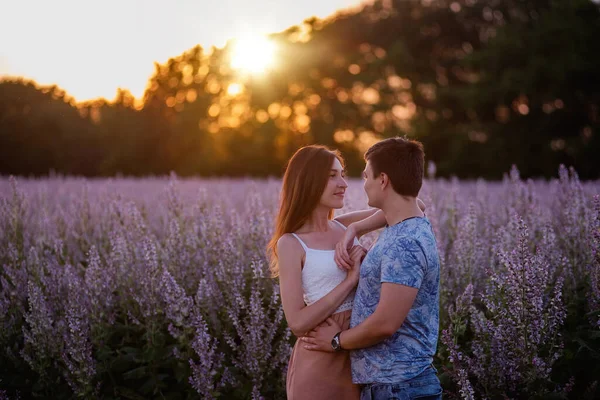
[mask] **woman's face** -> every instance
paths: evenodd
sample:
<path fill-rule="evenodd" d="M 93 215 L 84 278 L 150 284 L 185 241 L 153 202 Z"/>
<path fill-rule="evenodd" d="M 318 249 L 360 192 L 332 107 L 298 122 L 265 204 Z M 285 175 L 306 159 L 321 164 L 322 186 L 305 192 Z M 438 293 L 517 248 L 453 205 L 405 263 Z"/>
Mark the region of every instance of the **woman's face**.
<path fill-rule="evenodd" d="M 338 209 L 344 207 L 344 197 L 347 186 L 345 178 L 345 172 L 340 162 L 337 158 L 334 158 L 329 174 L 329 177 L 327 185 L 321 197 L 320 203 L 329 208 Z"/>

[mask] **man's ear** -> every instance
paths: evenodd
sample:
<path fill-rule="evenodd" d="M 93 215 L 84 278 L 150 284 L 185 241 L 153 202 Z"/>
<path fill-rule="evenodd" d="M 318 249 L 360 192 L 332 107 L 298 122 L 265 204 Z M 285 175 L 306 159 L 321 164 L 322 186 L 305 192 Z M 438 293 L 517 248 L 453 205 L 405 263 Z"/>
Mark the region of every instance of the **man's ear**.
<path fill-rule="evenodd" d="M 388 175 L 382 172 L 383 173 L 380 173 L 379 179 L 380 185 L 382 190 L 386 188 L 390 182 L 389 179 Z"/>

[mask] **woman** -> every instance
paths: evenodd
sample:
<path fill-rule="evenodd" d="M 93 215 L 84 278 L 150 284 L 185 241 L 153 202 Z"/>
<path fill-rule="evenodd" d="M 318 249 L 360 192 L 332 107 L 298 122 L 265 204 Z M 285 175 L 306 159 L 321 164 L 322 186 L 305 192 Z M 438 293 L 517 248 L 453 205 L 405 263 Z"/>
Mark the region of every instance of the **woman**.
<path fill-rule="evenodd" d="M 346 228 L 351 224 L 368 218 L 369 222 L 361 226 L 369 226 L 371 230 L 385 226 L 385 217 L 374 216 L 376 209 L 352 212 L 333 219 L 333 210 L 343 207 L 346 187 L 344 163 L 340 154 L 325 147 L 313 145 L 301 148 L 291 158 L 284 176 L 279 213 L 277 217 L 275 231 L 268 246 L 273 276 L 279 276 L 282 304 L 287 322 L 293 333 L 298 337 L 313 329 L 330 317 L 344 329 L 348 329 L 351 314 L 354 291 L 358 281 L 360 263 L 366 252 L 354 238 L 355 246 L 349 251 L 350 261 L 348 270 L 337 267 L 334 257 L 336 244 L 344 237 Z M 290 359 L 287 376 L 286 391 L 289 400 L 310 399 L 358 399 L 360 395 L 359 386 L 352 384 L 349 355 L 346 351 L 330 353 L 308 351 L 297 341 Z M 363 228 L 361 234 L 369 232 Z"/>

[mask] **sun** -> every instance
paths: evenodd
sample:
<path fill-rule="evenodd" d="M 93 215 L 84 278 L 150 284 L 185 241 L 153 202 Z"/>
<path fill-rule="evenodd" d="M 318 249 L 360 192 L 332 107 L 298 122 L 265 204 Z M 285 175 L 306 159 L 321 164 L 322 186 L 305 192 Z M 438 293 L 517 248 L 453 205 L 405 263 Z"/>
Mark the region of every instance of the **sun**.
<path fill-rule="evenodd" d="M 231 51 L 230 65 L 235 69 L 241 70 L 250 73 L 262 73 L 274 65 L 276 46 L 274 42 L 263 36 L 245 36 L 236 40 Z"/>

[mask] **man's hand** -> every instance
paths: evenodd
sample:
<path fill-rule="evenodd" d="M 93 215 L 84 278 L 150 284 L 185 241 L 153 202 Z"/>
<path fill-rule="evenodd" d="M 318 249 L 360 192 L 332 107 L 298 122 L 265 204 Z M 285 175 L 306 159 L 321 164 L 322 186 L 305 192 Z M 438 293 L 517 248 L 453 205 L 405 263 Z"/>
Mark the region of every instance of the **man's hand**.
<path fill-rule="evenodd" d="M 350 270 L 352 267 L 352 261 L 350 256 L 349 251 L 354 245 L 354 240 L 357 235 L 356 230 L 353 224 L 350 224 L 346 230 L 341 240 L 336 244 L 334 259 L 336 263 L 341 269 Z"/>
<path fill-rule="evenodd" d="M 342 330 L 338 323 L 331 318 L 328 319 L 300 339 L 304 342 L 304 348 L 311 351 L 334 352 L 331 342 L 336 333 L 340 332 Z"/>

